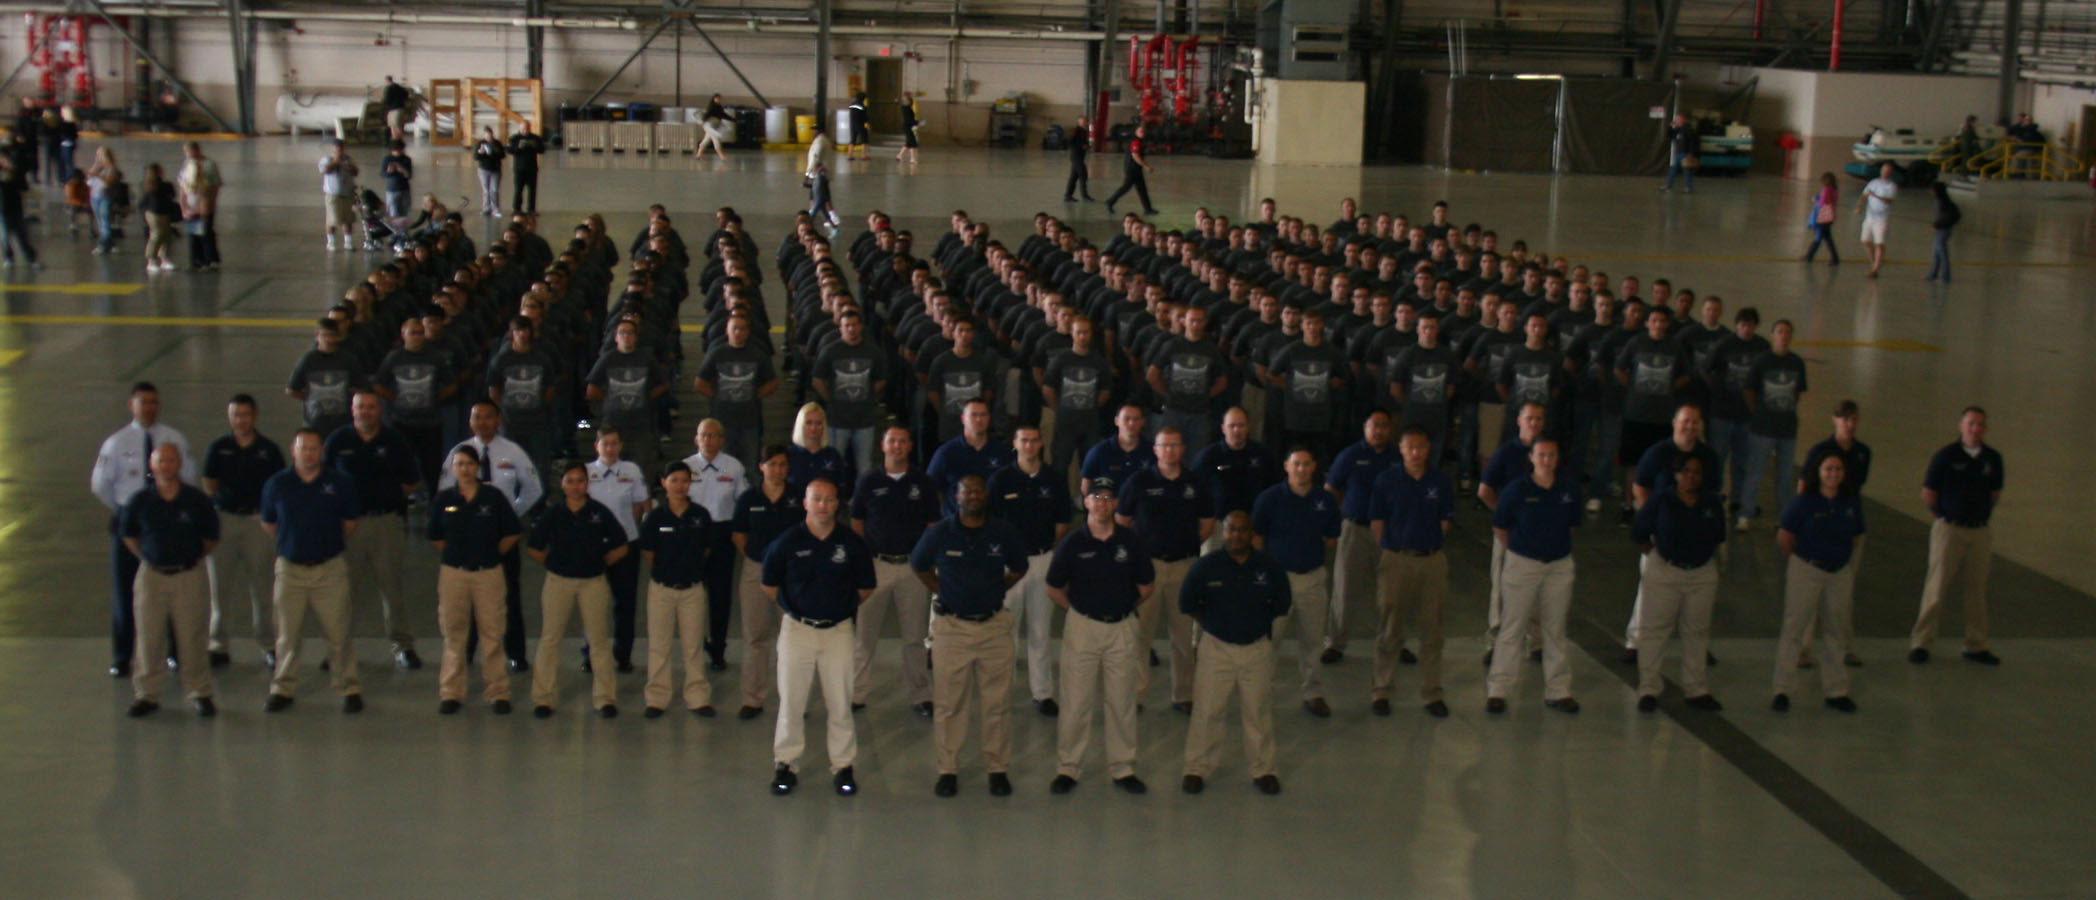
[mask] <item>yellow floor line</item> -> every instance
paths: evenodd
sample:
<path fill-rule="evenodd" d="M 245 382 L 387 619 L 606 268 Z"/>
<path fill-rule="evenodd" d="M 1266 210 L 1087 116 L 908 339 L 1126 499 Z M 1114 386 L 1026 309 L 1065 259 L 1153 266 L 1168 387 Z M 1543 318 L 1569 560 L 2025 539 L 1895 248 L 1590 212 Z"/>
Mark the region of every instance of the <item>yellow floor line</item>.
<path fill-rule="evenodd" d="M 1800 257 L 1709 254 L 1618 253 L 1556 252 L 1552 254 L 1578 260 L 1605 259 L 1729 263 L 1781 263 L 1802 264 Z M 2096 262 L 1969 261 L 1964 259 L 1954 259 L 1954 265 L 1961 267 L 1996 268 L 2096 268 Z M 1925 266 L 1929 261 L 1920 259 L 1901 259 L 1888 257 L 1884 264 L 1890 266 Z M 1853 268 L 1866 270 L 1868 262 L 1859 256 L 1849 264 Z"/>
<path fill-rule="evenodd" d="M 26 354 L 26 351 L 17 349 L 18 350 L 0 350 L 0 368 L 5 368 L 17 361 Z"/>
<path fill-rule="evenodd" d="M 42 314 L 0 314 L 0 324 L 17 324 L 173 327 L 280 328 L 312 329 L 314 320 L 310 318 L 222 318 L 198 317 L 106 316 Z"/>
<path fill-rule="evenodd" d="M 141 283 L 101 283 L 89 282 L 65 284 L 45 284 L 29 282 L 0 283 L 0 294 L 19 293 L 50 293 L 97 296 L 126 296 L 142 290 L 145 285 Z"/>

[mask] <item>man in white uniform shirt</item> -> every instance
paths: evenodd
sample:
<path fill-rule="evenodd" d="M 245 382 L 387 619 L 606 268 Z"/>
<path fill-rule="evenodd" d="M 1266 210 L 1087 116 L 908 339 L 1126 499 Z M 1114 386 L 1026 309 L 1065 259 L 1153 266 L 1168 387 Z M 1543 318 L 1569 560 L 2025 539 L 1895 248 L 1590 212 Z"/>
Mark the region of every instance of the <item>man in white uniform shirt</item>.
<path fill-rule="evenodd" d="M 617 562 L 609 565 L 606 573 L 612 594 L 613 654 L 619 673 L 633 672 L 632 651 L 636 630 L 641 553 L 635 543 L 639 536 L 638 523 L 645 518 L 651 505 L 646 476 L 635 462 L 622 458 L 624 446 L 621 432 L 607 426 L 599 429 L 595 445 L 599 456 L 585 465 L 589 479 L 588 496 L 608 508 L 622 528 L 629 546 L 629 552 Z M 582 651 L 584 672 L 591 671 L 591 649 L 586 641 Z"/>
<path fill-rule="evenodd" d="M 696 453 L 683 459 L 692 471 L 689 499 L 705 511 L 711 520 L 703 582 L 708 596 L 708 630 L 704 644 L 711 671 L 724 670 L 727 629 L 733 613 L 733 588 L 737 583 L 737 561 L 742 555 L 735 550 L 732 538 L 732 522 L 738 497 L 747 486 L 745 463 L 723 451 L 727 437 L 724 424 L 709 417 L 698 424 L 695 434 Z"/>
<path fill-rule="evenodd" d="M 155 448 L 171 444 L 181 449 L 180 481 L 194 486 L 197 481 L 196 466 L 185 437 L 178 430 L 158 422 L 159 396 L 154 384 L 139 381 L 131 389 L 129 404 L 132 421 L 104 440 L 91 472 L 90 489 L 111 513 L 110 530 L 113 588 L 112 612 L 112 661 L 108 673 L 115 678 L 130 678 L 135 636 L 133 585 L 140 562 L 118 536 L 115 515 L 132 496 L 154 482 L 147 464 Z M 207 664 L 202 659 L 192 663 Z"/>

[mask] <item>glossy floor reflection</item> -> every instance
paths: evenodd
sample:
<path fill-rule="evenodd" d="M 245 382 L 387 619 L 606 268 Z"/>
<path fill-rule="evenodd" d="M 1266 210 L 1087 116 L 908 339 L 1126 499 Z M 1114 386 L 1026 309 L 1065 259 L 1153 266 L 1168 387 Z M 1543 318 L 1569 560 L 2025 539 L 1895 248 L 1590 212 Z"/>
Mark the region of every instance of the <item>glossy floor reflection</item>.
<path fill-rule="evenodd" d="M 1812 370 L 1805 429 L 1816 440 L 1833 403 L 1855 397 L 1878 457 L 1870 490 L 1871 548 L 1858 587 L 1858 717 L 1825 712 L 1810 689 L 1787 719 L 1765 711 L 1781 573 L 1765 523 L 1728 551 L 1712 685 L 1742 743 L 1716 747 L 1669 715 L 1640 715 L 1608 648 L 1628 609 L 1635 564 L 1623 533 L 1603 523 L 1581 536 L 1575 679 L 1586 711 L 1573 719 L 1541 709 L 1533 670 L 1505 721 L 1484 717 L 1479 667 L 1485 522 L 1466 508 L 1451 555 L 1449 721 L 1429 721 L 1408 701 L 1387 721 L 1366 713 L 1367 639 L 1327 675 L 1333 720 L 1303 716 L 1284 661 L 1276 695 L 1284 794 L 1265 799 L 1244 785 L 1234 729 L 1209 793 L 1190 799 L 1175 791 L 1185 725 L 1154 688 L 1142 724 L 1144 799 L 1115 794 L 1097 772 L 1070 798 L 1048 797 L 1054 728 L 1017 697 L 1015 798 L 992 801 L 971 758 L 956 801 L 934 800 L 928 726 L 902 707 L 890 650 L 861 730 L 863 796 L 847 802 L 816 789 L 783 801 L 762 793 L 772 720 L 584 718 L 579 672 L 564 673 L 571 699 L 555 721 L 434 716 L 434 673 L 381 670 L 383 644 L 364 643 L 369 713 L 348 719 L 311 688 L 293 714 L 262 716 L 263 679 L 246 642 L 220 684 L 222 717 L 206 724 L 173 705 L 145 723 L 122 718 L 129 690 L 101 675 L 107 619 L 106 520 L 84 489 L 96 442 L 123 422 L 123 386 L 142 377 L 161 385 L 166 417 L 199 447 L 222 430 L 222 401 L 237 390 L 263 398 L 262 429 L 283 436 L 298 414 L 280 388 L 317 312 L 372 261 L 321 249 L 316 141 L 209 145 L 231 182 L 221 226 L 229 267 L 219 275 L 143 275 L 136 228 L 118 256 L 93 256 L 50 206 L 35 236 L 50 268 L 0 279 L 0 575 L 0 789 L 11 803 L 0 841 L 10 895 L 62 897 L 454 894 L 470 896 L 689 895 L 695 885 L 730 896 L 1221 895 L 1568 897 L 1862 897 L 1946 887 L 1973 896 L 2085 896 L 2096 875 L 2080 846 L 2093 821 L 2084 772 L 2091 709 L 2073 688 L 2089 680 L 2096 550 L 2069 454 L 2096 435 L 2082 408 L 2096 386 L 2087 288 L 2096 218 L 2084 187 L 1992 186 L 1965 203 L 1954 284 L 1924 286 L 1928 209 L 1918 194 L 1896 209 L 1885 277 L 1865 280 L 1851 220 L 1836 228 L 1846 265 L 1803 267 L 1805 185 L 1766 177 L 1700 180 L 1695 194 L 1659 194 L 1652 179 L 1449 174 L 1413 168 L 1278 170 L 1203 159 L 1161 158 L 1152 185 L 1166 225 L 1186 224 L 1196 203 L 1243 217 L 1265 195 L 1317 222 L 1334 218 L 1340 197 L 1415 214 L 1443 197 L 1467 220 L 1622 276 L 1659 277 L 1794 321 Z M 1917 486 L 1927 454 L 1950 439 L 1957 409 L 1985 403 L 2011 475 L 1996 529 L 1995 624 L 2000 670 L 1944 659 L 1925 669 L 1901 661 L 1926 552 Z M 601 210 L 623 244 L 650 201 L 666 202 L 692 237 L 714 205 L 737 206 L 767 255 L 799 206 L 799 155 L 743 153 L 726 163 L 610 155 L 556 155 L 542 180 L 548 229 Z M 839 166 L 840 210 L 888 209 L 928 247 L 958 206 L 1015 243 L 1038 208 L 1065 214 L 1100 241 L 1114 222 L 1101 205 L 1060 205 L 1063 164 L 1055 153 L 941 149 L 908 169 L 885 159 Z M 1938 880 L 1819 829 L 1826 816 L 1733 763 L 1742 746 L 1767 751 Z M 473 189 L 458 151 L 416 149 L 423 189 L 453 199 Z M 174 143 L 118 142 L 133 181 L 145 161 L 175 162 Z M 432 577 L 412 587 L 426 657 L 435 662 Z M 1102 157 L 1092 194 L 1111 192 L 1117 165 Z M 432 557 L 415 541 L 413 571 L 433 573 Z M 377 637 L 376 611 L 359 610 L 359 633 Z"/>

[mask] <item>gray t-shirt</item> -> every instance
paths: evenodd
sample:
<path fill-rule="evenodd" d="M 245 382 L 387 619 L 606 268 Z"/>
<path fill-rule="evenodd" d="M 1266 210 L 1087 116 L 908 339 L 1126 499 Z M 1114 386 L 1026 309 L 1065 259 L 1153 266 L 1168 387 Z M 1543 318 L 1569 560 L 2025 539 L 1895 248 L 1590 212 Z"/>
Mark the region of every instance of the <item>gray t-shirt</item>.
<path fill-rule="evenodd" d="M 394 425 L 421 428 L 436 427 L 438 422 L 436 394 L 449 382 L 449 373 L 441 355 L 426 345 L 421 352 L 410 351 L 403 347 L 392 350 L 380 364 L 373 380 L 393 394 L 393 399 L 387 410 L 387 420 Z"/>
<path fill-rule="evenodd" d="M 870 427 L 878 423 L 880 398 L 874 385 L 887 379 L 885 356 L 879 348 L 864 340 L 855 346 L 840 341 L 831 344 L 822 354 L 814 368 L 814 377 L 826 381 L 829 386 L 828 422 L 831 427 L 851 429 Z"/>
<path fill-rule="evenodd" d="M 1275 354 L 1269 372 L 1281 379 L 1283 386 L 1283 427 L 1291 431 L 1323 431 L 1331 428 L 1335 396 L 1333 381 L 1346 373 L 1346 363 L 1341 353 L 1328 343 L 1313 347 L 1300 341 L 1282 348 Z"/>
<path fill-rule="evenodd" d="M 1215 343 L 1208 340 L 1192 341 L 1176 336 L 1156 359 L 1168 391 L 1164 399 L 1165 408 L 1204 415 L 1209 412 L 1211 400 L 1209 390 L 1215 379 L 1222 374 L 1227 360 Z"/>
<path fill-rule="evenodd" d="M 1095 353 L 1080 355 L 1071 350 L 1057 354 L 1044 369 L 1044 383 L 1057 391 L 1057 410 L 1073 412 L 1093 412 L 1099 408 L 1102 392 L 1110 386 L 1111 371 L 1104 359 Z"/>
<path fill-rule="evenodd" d="M 711 405 L 711 415 L 729 427 L 744 428 L 762 425 L 762 412 L 758 389 L 776 377 L 769 355 L 752 345 L 738 348 L 723 343 L 707 355 L 697 370 L 697 377 L 712 382 L 717 390 Z"/>
<path fill-rule="evenodd" d="M 602 413 L 605 424 L 617 429 L 628 443 L 642 439 L 653 439 L 656 433 L 650 391 L 664 380 L 659 369 L 644 351 L 629 353 L 614 351 L 601 355 L 585 381 L 603 392 Z"/>
<path fill-rule="evenodd" d="M 316 347 L 308 351 L 296 364 L 288 382 L 288 388 L 306 392 L 303 411 L 305 424 L 326 436 L 350 420 L 350 395 L 354 389 L 365 386 L 365 379 L 355 368 L 353 357 L 343 350 L 325 353 Z"/>

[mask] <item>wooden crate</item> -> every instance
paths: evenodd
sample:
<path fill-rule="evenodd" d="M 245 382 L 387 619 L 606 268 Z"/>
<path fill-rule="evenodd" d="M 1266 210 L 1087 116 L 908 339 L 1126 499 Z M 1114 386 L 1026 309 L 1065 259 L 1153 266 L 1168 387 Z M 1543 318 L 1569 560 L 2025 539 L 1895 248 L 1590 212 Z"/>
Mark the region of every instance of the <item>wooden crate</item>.
<path fill-rule="evenodd" d="M 585 151 L 602 152 L 608 148 L 608 123 L 601 121 L 569 121 L 563 125 L 563 144 L 568 151 L 575 152 Z"/>
<path fill-rule="evenodd" d="M 654 124 L 654 151 L 661 153 L 692 153 L 696 151 L 700 134 L 700 126 L 694 124 L 662 122 Z"/>
<path fill-rule="evenodd" d="M 639 122 L 610 122 L 609 127 L 608 149 L 617 152 L 651 153 L 654 149 L 653 142 L 655 123 Z"/>

